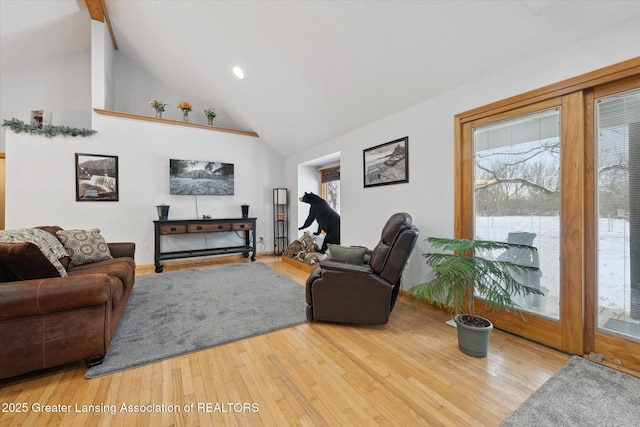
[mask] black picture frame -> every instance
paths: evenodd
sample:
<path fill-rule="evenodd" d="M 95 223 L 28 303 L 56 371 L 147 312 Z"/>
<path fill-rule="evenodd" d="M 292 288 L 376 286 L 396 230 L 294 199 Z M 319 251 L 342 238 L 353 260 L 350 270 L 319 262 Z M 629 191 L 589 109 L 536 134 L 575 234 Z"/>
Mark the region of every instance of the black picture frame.
<path fill-rule="evenodd" d="M 118 156 L 94 154 L 75 153 L 76 201 L 119 201 L 118 175 Z"/>
<path fill-rule="evenodd" d="M 363 150 L 363 176 L 365 188 L 403 183 L 409 183 L 408 140 L 408 136 L 372 147 Z"/>

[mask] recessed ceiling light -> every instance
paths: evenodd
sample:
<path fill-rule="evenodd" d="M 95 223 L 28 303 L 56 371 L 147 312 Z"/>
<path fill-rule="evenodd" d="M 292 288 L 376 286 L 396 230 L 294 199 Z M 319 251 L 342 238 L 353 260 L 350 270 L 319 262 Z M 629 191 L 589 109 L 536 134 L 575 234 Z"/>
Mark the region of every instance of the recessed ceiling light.
<path fill-rule="evenodd" d="M 233 72 L 237 78 L 242 79 L 244 79 L 244 73 L 242 69 L 239 67 L 237 66 L 233 68 Z"/>

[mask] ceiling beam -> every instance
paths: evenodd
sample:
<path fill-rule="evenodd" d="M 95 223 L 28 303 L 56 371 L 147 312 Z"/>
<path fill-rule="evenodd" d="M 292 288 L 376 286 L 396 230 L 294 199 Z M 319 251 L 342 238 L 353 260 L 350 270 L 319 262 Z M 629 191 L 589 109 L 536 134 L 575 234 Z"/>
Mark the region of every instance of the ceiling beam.
<path fill-rule="evenodd" d="M 114 50 L 118 50 L 117 44 L 111 23 L 106 6 L 104 0 L 85 0 L 91 19 L 101 22 L 106 22 L 111 38 Z"/>
<path fill-rule="evenodd" d="M 104 15 L 102 5 L 102 0 L 85 0 L 91 19 L 101 22 L 104 22 Z"/>

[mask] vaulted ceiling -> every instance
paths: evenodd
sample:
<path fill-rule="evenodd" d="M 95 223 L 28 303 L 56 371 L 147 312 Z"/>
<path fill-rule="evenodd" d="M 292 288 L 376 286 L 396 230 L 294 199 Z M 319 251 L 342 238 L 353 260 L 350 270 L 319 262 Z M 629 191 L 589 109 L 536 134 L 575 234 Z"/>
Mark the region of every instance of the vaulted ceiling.
<path fill-rule="evenodd" d="M 219 113 L 218 123 L 223 126 L 255 131 L 281 154 L 288 155 L 389 115 L 491 73 L 624 21 L 640 19 L 640 1 L 519 1 L 149 1 L 104 0 L 118 45 L 118 52 L 159 80 L 185 94 L 184 99 L 213 104 Z M 78 51 L 89 47 L 89 15 L 84 0 L 39 1 L 1 0 L 1 68 L 32 60 L 30 54 L 42 56 Z M 231 72 L 234 66 L 242 67 L 246 77 L 241 81 Z"/>

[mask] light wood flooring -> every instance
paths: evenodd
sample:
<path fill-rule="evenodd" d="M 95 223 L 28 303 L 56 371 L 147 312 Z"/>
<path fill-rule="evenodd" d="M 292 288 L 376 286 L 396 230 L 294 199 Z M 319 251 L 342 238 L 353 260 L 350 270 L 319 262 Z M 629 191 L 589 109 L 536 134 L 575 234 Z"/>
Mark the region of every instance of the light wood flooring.
<path fill-rule="evenodd" d="M 472 358 L 458 351 L 454 327 L 444 324 L 452 315 L 428 306 L 413 307 L 408 298 L 400 297 L 387 325 L 371 327 L 309 323 L 91 380 L 84 379 L 86 368 L 81 363 L 0 382 L 0 426 L 379 426 L 496 426 L 570 359 L 567 355 L 497 330 L 492 332 L 490 350 L 487 358 Z M 303 285 L 307 274 L 271 256 L 262 256 L 257 259 Z M 163 412 L 127 412 L 135 405 L 166 405 Z M 51 405 L 50 409 L 68 408 L 70 412 L 35 412 L 45 405 Z M 16 405 L 26 404 L 26 412 L 15 412 Z M 104 412 L 81 412 L 85 408 Z M 178 407 L 171 413 L 167 407 Z"/>

